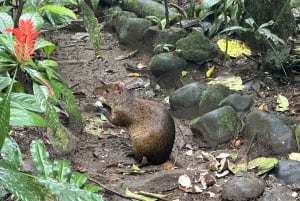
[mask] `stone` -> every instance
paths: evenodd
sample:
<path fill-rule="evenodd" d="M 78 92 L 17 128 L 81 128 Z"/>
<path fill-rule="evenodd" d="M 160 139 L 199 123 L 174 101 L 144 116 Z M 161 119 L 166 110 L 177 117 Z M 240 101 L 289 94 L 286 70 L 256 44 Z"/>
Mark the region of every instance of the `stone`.
<path fill-rule="evenodd" d="M 205 91 L 206 87 L 207 86 L 199 82 L 193 82 L 182 87 L 171 93 L 169 97 L 170 107 L 174 113 L 178 118 L 187 119 L 192 119 L 199 115 L 199 103 L 204 89 Z"/>
<path fill-rule="evenodd" d="M 219 84 L 214 84 L 216 85 L 208 85 L 207 89 L 203 92 L 201 100 L 199 104 L 199 114 L 202 115 L 213 110 L 218 108 L 221 101 L 231 93 L 230 89 L 227 87 L 223 85 Z"/>
<path fill-rule="evenodd" d="M 300 184 L 300 161 L 290 160 L 281 160 L 278 165 L 274 170 L 272 173 L 281 183 L 286 184 Z"/>
<path fill-rule="evenodd" d="M 237 111 L 240 112 L 244 112 L 249 110 L 252 105 L 253 105 L 254 101 L 252 97 L 248 95 L 242 95 L 235 93 L 236 94 L 231 94 L 225 98 L 225 99 L 220 102 L 220 106 L 230 105 L 231 106 Z"/>
<path fill-rule="evenodd" d="M 262 194 L 264 190 L 265 186 L 265 182 L 261 179 L 256 176 L 255 174 L 246 172 L 238 172 L 237 174 L 228 179 L 228 181 L 223 185 L 223 189 L 221 197 L 225 200 L 240 201 L 255 200 L 255 198 Z"/>
<path fill-rule="evenodd" d="M 129 17 L 131 18 L 124 18 L 118 22 L 116 26 L 119 27 L 119 30 L 116 30 L 117 32 L 120 43 L 127 45 L 130 45 L 134 47 L 143 47 L 143 39 L 145 31 L 152 25 L 150 21 L 146 19 L 142 18 L 135 18 Z"/>
<path fill-rule="evenodd" d="M 126 11 L 122 11 L 122 10 L 120 7 L 116 6 L 108 9 L 105 13 L 105 27 L 116 31 L 119 32 L 119 27 L 117 26 L 123 19 L 125 20 L 128 18 L 132 18 L 137 17 L 134 13 Z"/>
<path fill-rule="evenodd" d="M 294 201 L 295 199 L 292 194 L 294 192 L 285 186 L 278 186 L 273 188 L 269 191 L 265 192 L 264 196 L 262 201 Z"/>
<path fill-rule="evenodd" d="M 182 38 L 176 42 L 176 52 L 185 59 L 188 60 L 196 62 L 203 62 L 206 60 L 211 59 L 217 56 L 220 52 L 217 46 L 206 37 L 203 33 L 197 32 L 191 32 L 187 37 L 183 38 Z"/>
<path fill-rule="evenodd" d="M 207 113 L 198 118 L 192 120 L 190 127 L 195 137 L 207 143 L 207 145 L 211 147 L 215 147 L 219 144 L 229 141 L 233 136 L 235 132 L 235 129 L 238 123 L 238 118 L 236 113 L 234 109 L 230 106 L 225 106 Z"/>
<path fill-rule="evenodd" d="M 174 49 L 177 41 L 181 38 L 185 37 L 186 35 L 187 34 L 185 29 L 176 27 L 171 27 L 167 29 L 162 30 L 157 26 L 151 26 L 150 28 L 145 31 L 144 38 L 144 43 L 147 47 L 151 48 L 151 52 L 153 49 L 158 49 L 157 46 L 159 45 L 164 46 L 162 45 L 169 44 L 174 45 Z M 163 52 L 156 51 L 155 54 L 161 53 Z"/>
<path fill-rule="evenodd" d="M 255 146 L 252 146 L 250 153 L 251 156 L 256 157 L 261 156 L 278 155 L 287 154 L 293 151 L 297 150 L 296 138 L 295 140 L 294 130 L 289 126 L 280 118 L 275 114 L 267 113 L 259 110 L 255 110 L 251 112 L 246 116 L 245 127 L 245 139 L 250 140 L 254 139 Z"/>
<path fill-rule="evenodd" d="M 157 76 L 172 71 L 180 71 L 186 67 L 187 65 L 187 64 L 184 59 L 181 58 L 177 56 L 172 53 L 168 52 L 169 53 L 161 53 L 152 57 L 149 63 L 149 67 L 153 74 Z"/>

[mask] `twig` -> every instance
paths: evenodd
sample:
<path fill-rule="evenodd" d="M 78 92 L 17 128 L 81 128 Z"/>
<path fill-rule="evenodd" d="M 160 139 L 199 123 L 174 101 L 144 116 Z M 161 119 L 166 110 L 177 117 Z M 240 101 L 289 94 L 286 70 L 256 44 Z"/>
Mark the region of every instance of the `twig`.
<path fill-rule="evenodd" d="M 97 184 L 102 187 L 106 190 L 111 192 L 121 197 L 126 199 L 131 200 L 132 198 L 116 191 L 108 187 L 97 180 L 92 178 L 89 178 L 87 179 Z M 140 200 L 142 201 L 142 199 L 135 198 L 136 200 Z"/>

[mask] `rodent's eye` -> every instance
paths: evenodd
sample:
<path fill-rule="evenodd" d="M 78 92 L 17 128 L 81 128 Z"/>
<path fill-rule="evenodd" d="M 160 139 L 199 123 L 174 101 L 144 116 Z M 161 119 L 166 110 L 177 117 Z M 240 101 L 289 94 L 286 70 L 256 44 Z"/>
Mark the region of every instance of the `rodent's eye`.
<path fill-rule="evenodd" d="M 107 88 L 105 91 L 108 95 L 109 91 Z"/>

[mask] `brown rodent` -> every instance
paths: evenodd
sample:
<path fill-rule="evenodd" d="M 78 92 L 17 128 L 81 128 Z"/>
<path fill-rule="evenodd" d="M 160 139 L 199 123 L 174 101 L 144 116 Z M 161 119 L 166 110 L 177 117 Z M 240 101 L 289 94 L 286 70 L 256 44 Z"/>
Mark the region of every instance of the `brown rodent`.
<path fill-rule="evenodd" d="M 111 123 L 118 126 L 122 126 L 127 128 L 132 142 L 132 146 L 135 159 L 139 162 L 142 162 L 143 157 L 146 157 L 148 163 L 153 164 L 160 164 L 168 160 L 174 143 L 175 135 L 175 126 L 174 121 L 167 109 L 157 102 L 137 98 L 133 97 L 125 87 L 125 82 L 120 82 L 116 84 L 107 84 L 103 86 L 95 88 L 93 92 L 96 97 L 106 106 L 109 106 L 110 110 L 105 112 L 105 115 Z"/>

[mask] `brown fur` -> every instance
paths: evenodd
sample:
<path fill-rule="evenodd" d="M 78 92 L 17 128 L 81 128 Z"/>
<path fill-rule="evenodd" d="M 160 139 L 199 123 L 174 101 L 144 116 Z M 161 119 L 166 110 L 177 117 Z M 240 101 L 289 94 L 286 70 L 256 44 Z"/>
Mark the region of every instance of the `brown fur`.
<path fill-rule="evenodd" d="M 124 88 L 125 84 L 121 82 L 117 84 L 108 84 L 94 89 L 94 95 L 96 95 L 99 100 L 107 105 L 111 108 L 111 114 L 106 115 L 109 121 L 115 125 L 126 127 L 131 138 L 133 151 L 135 158 L 139 163 L 145 156 L 150 164 L 160 164 L 168 160 L 174 143 L 175 135 L 175 126 L 174 121 L 167 109 L 157 102 L 135 98 Z"/>

